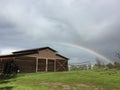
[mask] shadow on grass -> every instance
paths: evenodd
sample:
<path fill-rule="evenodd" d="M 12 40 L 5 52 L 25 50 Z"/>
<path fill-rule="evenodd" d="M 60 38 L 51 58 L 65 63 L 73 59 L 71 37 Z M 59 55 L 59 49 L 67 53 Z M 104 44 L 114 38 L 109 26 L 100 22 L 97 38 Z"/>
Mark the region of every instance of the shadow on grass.
<path fill-rule="evenodd" d="M 12 90 L 14 88 L 12 86 L 9 86 L 5 87 L 0 87 L 0 90 Z"/>
<path fill-rule="evenodd" d="M 10 76 L 0 75 L 0 84 L 8 83 L 14 80 L 9 80 L 12 79 L 16 78 L 16 76 Z"/>
<path fill-rule="evenodd" d="M 13 86 L 4 86 L 4 84 L 5 84 L 15 81 L 14 77 L 15 78 L 17 77 L 15 76 L 10 76 L 6 75 L 8 76 L 4 75 L 0 75 L 0 84 L 3 84 L 3 86 L 0 87 L 0 90 L 12 90 L 13 88 Z"/>
<path fill-rule="evenodd" d="M 19 75 L 0 75 L 0 90 L 13 90 L 14 86 L 12 86 L 11 87 L 10 82 L 14 82 L 18 79 L 15 78 L 20 77 L 25 75 L 21 74 Z M 6 84 L 7 84 L 7 85 L 6 86 Z"/>
<path fill-rule="evenodd" d="M 18 76 L 16 75 L 0 75 L 0 80 L 8 79 L 15 78 Z"/>

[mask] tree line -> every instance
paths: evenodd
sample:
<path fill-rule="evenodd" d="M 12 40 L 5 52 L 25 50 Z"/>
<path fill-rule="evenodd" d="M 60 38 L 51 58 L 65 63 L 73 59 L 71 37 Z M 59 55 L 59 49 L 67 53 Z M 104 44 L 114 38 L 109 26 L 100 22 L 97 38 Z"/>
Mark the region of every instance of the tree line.
<path fill-rule="evenodd" d="M 116 62 L 106 64 L 102 63 L 99 59 L 96 59 L 96 64 L 94 65 L 100 68 L 106 68 L 104 67 L 111 69 L 120 69 L 120 62 L 114 61 Z M 116 55 L 120 60 L 120 53 L 116 53 Z"/>

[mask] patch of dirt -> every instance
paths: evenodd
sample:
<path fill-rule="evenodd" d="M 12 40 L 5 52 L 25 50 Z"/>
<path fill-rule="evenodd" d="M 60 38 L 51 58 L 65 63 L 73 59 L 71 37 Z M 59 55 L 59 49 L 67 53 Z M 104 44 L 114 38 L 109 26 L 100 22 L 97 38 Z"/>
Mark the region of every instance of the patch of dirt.
<path fill-rule="evenodd" d="M 72 90 L 77 90 L 76 87 L 72 87 Z"/>
<path fill-rule="evenodd" d="M 53 90 L 54 90 L 58 87 L 64 88 L 62 89 L 64 90 L 73 90 L 73 89 L 71 89 L 70 85 L 66 85 L 61 83 L 41 83 L 39 84 L 48 86 Z M 77 90 L 75 88 L 74 90 Z"/>
<path fill-rule="evenodd" d="M 94 86 L 89 85 L 81 83 L 80 84 L 76 84 L 74 88 L 74 86 L 66 85 L 68 84 L 56 83 L 49 83 L 43 82 L 41 83 L 40 84 L 40 85 L 44 85 L 50 87 L 50 90 L 56 90 L 58 87 L 63 89 L 64 90 L 78 90 L 76 89 L 80 88 L 78 89 L 83 88 L 86 90 L 87 90 L 91 89 L 92 90 L 92 89 L 97 90 L 98 90 L 100 89 Z M 101 88 L 100 90 L 102 90 Z"/>
<path fill-rule="evenodd" d="M 84 87 L 89 88 L 90 86 L 86 84 L 81 84 L 83 83 L 75 85 L 79 87 Z"/>
<path fill-rule="evenodd" d="M 86 90 L 90 90 L 88 89 L 93 90 L 105 90 L 103 88 L 97 87 L 93 85 L 90 85 L 81 83 L 76 85 L 78 88 L 84 88 Z"/>
<path fill-rule="evenodd" d="M 70 86 L 68 85 L 62 85 L 63 89 L 66 90 L 71 90 Z"/>

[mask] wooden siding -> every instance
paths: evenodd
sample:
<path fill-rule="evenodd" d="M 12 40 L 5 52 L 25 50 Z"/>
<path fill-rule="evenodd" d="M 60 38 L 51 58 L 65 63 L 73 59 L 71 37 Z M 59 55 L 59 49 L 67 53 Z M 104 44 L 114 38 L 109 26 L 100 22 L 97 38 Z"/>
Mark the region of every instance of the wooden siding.
<path fill-rule="evenodd" d="M 48 72 L 54 72 L 55 68 L 55 64 L 54 66 L 55 62 L 54 64 L 55 60 L 49 59 L 48 60 Z"/>
<path fill-rule="evenodd" d="M 68 71 L 68 62 L 65 60 L 56 60 L 56 71 Z"/>
<path fill-rule="evenodd" d="M 45 72 L 46 70 L 46 60 L 44 59 L 38 59 L 38 72 Z"/>
<path fill-rule="evenodd" d="M 15 62 L 19 68 L 20 70 L 20 72 L 28 72 L 26 73 L 32 72 L 36 72 L 36 68 L 35 70 L 36 66 L 35 58 L 29 57 L 17 57 L 15 60 Z"/>
<path fill-rule="evenodd" d="M 23 56 L 32 57 L 38 57 L 38 53 L 34 53 L 34 54 L 25 55 Z"/>
<path fill-rule="evenodd" d="M 60 59 L 65 60 L 65 59 L 61 57 L 56 55 L 56 53 L 48 49 L 43 50 L 39 51 L 38 56 L 38 57 L 42 58 L 55 59 Z"/>

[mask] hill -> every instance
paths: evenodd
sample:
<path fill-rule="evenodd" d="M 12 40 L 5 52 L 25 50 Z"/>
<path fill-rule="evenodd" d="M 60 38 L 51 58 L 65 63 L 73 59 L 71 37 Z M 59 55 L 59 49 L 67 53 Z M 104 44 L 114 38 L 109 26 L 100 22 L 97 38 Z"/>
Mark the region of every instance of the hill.
<path fill-rule="evenodd" d="M 76 71 L 64 72 L 60 72 L 42 73 L 32 73 L 22 74 L 18 74 L 17 77 L 1 77 L 0 80 L 0 90 L 120 90 L 120 71 L 118 70 L 94 70 L 92 71 Z"/>

